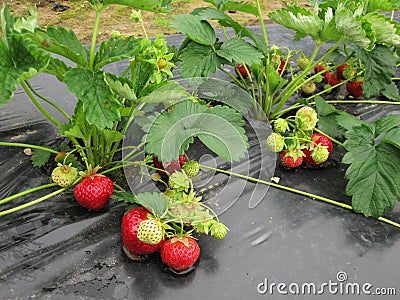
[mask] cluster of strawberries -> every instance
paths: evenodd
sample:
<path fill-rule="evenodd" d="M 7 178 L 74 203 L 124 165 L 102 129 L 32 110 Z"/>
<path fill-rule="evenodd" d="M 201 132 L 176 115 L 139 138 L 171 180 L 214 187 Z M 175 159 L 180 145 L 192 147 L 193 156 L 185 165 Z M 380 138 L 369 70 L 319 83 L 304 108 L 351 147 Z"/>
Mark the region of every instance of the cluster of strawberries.
<path fill-rule="evenodd" d="M 183 271 L 192 267 L 198 259 L 200 254 L 200 248 L 196 240 L 192 235 L 193 230 L 199 233 L 209 234 L 218 239 L 223 239 L 227 233 L 228 229 L 206 205 L 200 202 L 201 198 L 194 192 L 191 178 L 199 173 L 200 167 L 198 162 L 187 159 L 186 155 L 181 155 L 178 160 L 167 163 L 161 163 L 157 157 L 153 158 L 153 168 L 157 171 L 152 178 L 166 184 L 167 190 L 163 193 L 158 193 L 156 206 L 165 206 L 165 211 L 157 214 L 157 209 L 151 205 L 152 201 L 146 201 L 147 205 L 133 199 L 129 201 L 137 204 L 134 208 L 130 209 L 123 217 L 121 226 L 124 249 L 129 257 L 139 259 L 144 255 L 150 254 L 159 251 L 163 262 L 175 271 Z M 86 173 L 77 171 L 78 169 L 64 162 L 59 164 L 53 171 L 51 176 L 53 181 L 59 186 L 66 187 L 74 186 L 74 196 L 80 205 L 91 210 L 100 210 L 106 205 L 114 191 L 114 185 L 112 180 L 106 176 L 98 173 L 99 167 L 89 169 Z M 155 197 L 150 193 L 144 193 L 145 197 Z"/>
<path fill-rule="evenodd" d="M 275 131 L 269 135 L 266 142 L 268 150 L 280 153 L 280 161 L 283 166 L 287 168 L 294 168 L 298 167 L 304 163 L 308 166 L 316 167 L 321 165 L 327 161 L 332 153 L 333 147 L 332 141 L 326 135 L 319 133 L 313 133 L 318 120 L 317 113 L 311 107 L 305 106 L 297 111 L 295 116 L 289 117 L 285 119 L 281 118 L 276 119 L 273 124 Z"/>
<path fill-rule="evenodd" d="M 332 88 L 340 85 L 343 81 L 347 80 L 346 85 L 345 84 L 348 94 L 356 98 L 362 97 L 363 93 L 363 89 L 364 79 L 362 76 L 362 68 L 358 67 L 355 63 L 351 62 L 347 63 L 343 63 L 338 66 L 334 69 L 330 68 L 327 63 L 321 63 L 316 65 L 314 69 L 314 73 L 317 76 L 313 76 L 313 80 L 309 80 L 305 82 L 302 86 L 302 91 L 306 94 L 313 94 L 316 90 L 316 83 L 320 83 L 323 81 L 325 84 L 324 89 L 328 91 Z M 300 70 L 305 70 L 310 63 L 310 59 L 306 55 L 302 55 L 297 59 L 297 63 Z"/>

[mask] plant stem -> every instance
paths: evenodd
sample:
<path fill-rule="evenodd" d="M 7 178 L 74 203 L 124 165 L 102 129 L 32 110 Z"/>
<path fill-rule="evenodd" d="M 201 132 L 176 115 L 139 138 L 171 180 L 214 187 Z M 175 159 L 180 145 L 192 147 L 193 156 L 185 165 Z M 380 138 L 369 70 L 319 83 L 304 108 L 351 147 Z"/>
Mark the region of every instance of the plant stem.
<path fill-rule="evenodd" d="M 282 185 L 255 178 L 232 172 L 216 168 L 203 165 L 199 167 L 226 174 L 241 178 L 249 181 L 256 182 L 274 187 L 283 190 L 298 194 L 305 196 L 338 206 L 349 210 L 353 210 L 352 206 L 347 204 L 343 203 L 321 196 L 310 193 L 292 188 Z M 382 217 L 376 219 L 396 227 L 400 229 L 400 224 Z"/>
<path fill-rule="evenodd" d="M 43 185 L 34 188 L 18 193 L 0 200 L 0 204 L 4 204 L 19 197 L 21 197 L 28 194 L 33 193 L 37 191 L 52 187 L 57 186 L 57 184 L 53 183 L 49 184 Z"/>
<path fill-rule="evenodd" d="M 102 10 L 103 7 L 101 6 L 94 6 L 94 7 L 96 14 L 94 27 L 93 31 L 91 47 L 90 56 L 90 60 L 89 65 L 90 69 L 93 69 L 94 60 L 95 56 L 95 51 L 97 39 L 98 32 L 99 30 L 100 14 Z"/>
<path fill-rule="evenodd" d="M 52 197 L 65 191 L 69 187 L 63 187 L 65 188 L 61 188 L 51 193 L 32 201 L 16 207 L 6 210 L 0 212 L 0 217 L 17 211 L 24 209 L 30 206 L 34 205 Z"/>
<path fill-rule="evenodd" d="M 268 43 L 269 45 L 268 37 L 264 23 L 263 16 L 262 18 L 262 13 L 261 9 L 260 0 L 256 0 L 256 2 L 258 14 L 259 21 L 261 26 L 265 42 L 268 47 Z"/>
<path fill-rule="evenodd" d="M 61 127 L 61 123 L 56 120 L 49 112 L 44 109 L 44 108 L 38 101 L 27 86 L 26 81 L 21 81 L 23 82 L 20 82 L 21 87 L 23 88 L 27 95 L 33 103 L 47 119 L 60 128 Z"/>
<path fill-rule="evenodd" d="M 37 92 L 29 82 L 30 81 L 25 81 L 25 82 L 30 90 L 38 97 L 55 108 L 56 109 L 69 121 L 70 121 L 70 117 L 60 106 L 55 103 Z"/>
<path fill-rule="evenodd" d="M 30 148 L 45 151 L 50 152 L 56 154 L 60 153 L 59 152 L 53 149 L 41 146 L 34 145 L 30 144 L 21 143 L 5 142 L 0 142 L 0 146 L 8 146 L 19 147 Z"/>

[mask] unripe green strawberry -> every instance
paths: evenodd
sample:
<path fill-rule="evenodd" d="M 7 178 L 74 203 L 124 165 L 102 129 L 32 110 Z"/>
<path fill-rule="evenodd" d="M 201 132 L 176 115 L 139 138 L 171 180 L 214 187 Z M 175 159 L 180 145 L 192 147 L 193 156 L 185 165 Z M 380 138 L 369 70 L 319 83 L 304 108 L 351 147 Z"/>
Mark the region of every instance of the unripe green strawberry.
<path fill-rule="evenodd" d="M 278 152 L 282 151 L 285 145 L 285 140 L 283 136 L 278 133 L 274 132 L 268 136 L 266 143 L 267 149 L 271 151 L 272 152 Z"/>
<path fill-rule="evenodd" d="M 318 164 L 323 163 L 329 159 L 330 153 L 327 146 L 323 146 L 319 144 L 315 147 L 314 147 L 311 153 L 311 156 L 314 161 L 314 162 Z"/>
<path fill-rule="evenodd" d="M 59 164 L 52 172 L 51 177 L 53 181 L 53 182 L 62 187 L 68 187 L 72 185 L 78 177 L 78 169 L 69 165 L 65 165 Z"/>
<path fill-rule="evenodd" d="M 141 221 L 138 228 L 137 237 L 139 240 L 145 243 L 153 245 L 160 243 L 163 239 L 163 228 L 161 222 L 157 220 L 153 219 L 147 219 L 142 221 Z"/>
<path fill-rule="evenodd" d="M 300 108 L 296 113 L 295 121 L 297 126 L 302 130 L 308 131 L 314 129 L 318 121 L 318 117 L 317 114 L 313 108 L 307 106 L 303 106 L 305 107 Z"/>
<path fill-rule="evenodd" d="M 229 230 L 223 223 L 219 222 L 215 222 L 211 227 L 211 235 L 215 238 L 221 240 L 226 236 L 228 230 Z"/>
<path fill-rule="evenodd" d="M 305 70 L 308 65 L 309 65 L 310 61 L 310 60 L 307 56 L 303 55 L 298 58 L 297 63 L 299 67 L 301 70 Z"/>
<path fill-rule="evenodd" d="M 192 177 L 196 176 L 199 172 L 200 170 L 200 166 L 198 162 L 193 160 L 190 160 L 183 165 L 183 169 L 188 176 Z"/>
<path fill-rule="evenodd" d="M 274 127 L 275 131 L 279 133 L 283 133 L 289 130 L 289 126 L 287 120 L 282 118 L 279 118 L 274 121 Z"/>
<path fill-rule="evenodd" d="M 343 74 L 343 78 L 346 79 L 351 79 L 356 76 L 357 72 L 352 66 L 348 66 L 350 67 L 345 68 L 342 73 Z"/>
<path fill-rule="evenodd" d="M 315 92 L 316 88 L 316 86 L 314 82 L 312 81 L 307 81 L 309 82 L 304 83 L 301 88 L 302 88 L 302 91 L 306 94 L 311 94 Z"/>

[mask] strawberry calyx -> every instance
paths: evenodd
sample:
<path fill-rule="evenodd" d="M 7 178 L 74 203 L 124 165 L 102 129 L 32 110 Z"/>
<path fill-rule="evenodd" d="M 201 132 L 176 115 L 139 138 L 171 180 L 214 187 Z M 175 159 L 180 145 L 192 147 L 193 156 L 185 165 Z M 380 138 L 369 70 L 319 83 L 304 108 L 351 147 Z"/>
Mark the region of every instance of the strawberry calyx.
<path fill-rule="evenodd" d="M 98 177 L 106 177 L 106 176 L 102 174 L 98 174 L 97 172 L 102 168 L 101 166 L 97 166 L 93 168 L 89 165 L 87 170 L 85 171 L 80 171 L 79 174 L 82 178 L 90 178 L 92 179 L 97 176 Z"/>

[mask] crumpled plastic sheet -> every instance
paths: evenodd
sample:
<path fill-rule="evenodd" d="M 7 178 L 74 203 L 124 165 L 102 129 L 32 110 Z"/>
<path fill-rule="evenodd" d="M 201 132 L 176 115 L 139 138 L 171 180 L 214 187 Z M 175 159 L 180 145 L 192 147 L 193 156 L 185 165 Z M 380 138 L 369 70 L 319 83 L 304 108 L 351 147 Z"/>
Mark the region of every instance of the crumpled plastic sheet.
<path fill-rule="evenodd" d="M 373 287 L 394 287 L 400 294 L 400 259 L 400 229 L 329 204 L 273 188 L 262 187 L 253 194 L 256 184 L 221 174 L 213 175 L 204 171 L 203 177 L 211 176 L 211 181 L 198 182 L 200 191 L 206 200 L 218 199 L 219 203 L 213 203 L 223 222 L 231 229 L 225 239 L 217 241 L 207 236 L 200 237 L 201 256 L 193 271 L 182 275 L 174 274 L 163 264 L 157 252 L 142 263 L 127 258 L 122 249 L 120 226 L 126 204 L 113 200 L 100 212 L 90 212 L 78 205 L 70 191 L 52 198 L 25 210 L 0 218 L 0 283 L 1 299 L 260 299 L 268 297 L 272 299 L 313 299 L 318 296 L 298 293 L 286 295 L 279 294 L 276 289 L 264 290 L 269 282 L 291 284 L 313 283 L 317 286 L 327 282 L 364 284 L 371 283 Z M 55 128 L 45 120 L 18 89 L 14 100 L 0 108 L 0 140 L 39 144 L 51 144 L 57 135 Z M 343 194 L 346 182 L 343 178 L 346 166 L 340 163 L 343 151 L 336 147 L 330 166 L 319 170 L 282 171 L 278 166 L 275 173 L 282 184 L 347 203 L 351 200 Z M 48 174 L 31 166 L 30 158 L 24 154 L 21 148 L 0 147 L 0 198 L 43 184 L 50 182 Z M 58 102 L 71 113 L 75 99 L 59 84 L 47 85 L 47 76 L 39 76 L 31 82 L 50 98 L 58 97 Z M 292 32 L 277 25 L 268 25 L 270 43 L 297 48 L 312 47 L 311 40 L 294 43 Z M 248 160 L 235 166 L 235 171 L 266 178 L 270 175 L 259 168 L 260 152 L 257 143 L 252 143 Z M 400 113 L 397 106 L 351 105 L 351 111 L 364 119 L 373 120 L 384 115 Z M 228 169 L 225 162 L 204 155 L 206 149 L 200 147 L 189 154 Z M 26 196 L 1 206 L 2 210 L 28 201 L 34 196 Z M 326 288 L 319 299 L 331 299 L 344 296 L 338 292 L 334 295 Z M 386 216 L 400 223 L 399 205 Z M 170 43 L 179 45 L 184 36 L 177 35 L 168 37 Z M 259 195 L 259 203 L 251 206 L 248 200 Z M 365 299 L 365 295 L 355 295 L 354 299 Z M 46 192 L 37 192 L 34 197 L 38 198 Z M 117 72 L 122 65 L 111 66 Z M 255 140 L 250 131 L 250 142 Z"/>

